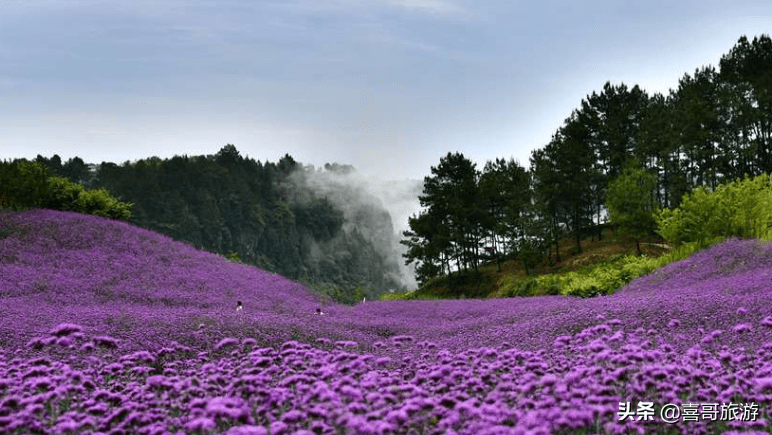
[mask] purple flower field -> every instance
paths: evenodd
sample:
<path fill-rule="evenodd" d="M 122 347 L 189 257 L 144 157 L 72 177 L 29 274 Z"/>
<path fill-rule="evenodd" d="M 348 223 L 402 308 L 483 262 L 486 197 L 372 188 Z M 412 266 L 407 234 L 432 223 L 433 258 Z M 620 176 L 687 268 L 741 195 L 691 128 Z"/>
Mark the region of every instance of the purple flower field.
<path fill-rule="evenodd" d="M 0 214 L 0 428 L 2 434 L 431 434 L 485 434 L 772 433 L 768 416 L 772 402 L 772 244 L 756 240 L 730 240 L 635 281 L 613 295 L 583 300 L 561 296 L 483 300 L 369 302 L 353 307 L 338 305 L 285 278 L 234 262 L 125 223 L 75 213 L 37 210 Z M 683 410 L 674 423 L 664 423 L 661 412 L 671 403 Z M 243 301 L 243 311 L 235 311 L 236 300 Z M 649 401 L 652 420 L 645 418 Z"/>

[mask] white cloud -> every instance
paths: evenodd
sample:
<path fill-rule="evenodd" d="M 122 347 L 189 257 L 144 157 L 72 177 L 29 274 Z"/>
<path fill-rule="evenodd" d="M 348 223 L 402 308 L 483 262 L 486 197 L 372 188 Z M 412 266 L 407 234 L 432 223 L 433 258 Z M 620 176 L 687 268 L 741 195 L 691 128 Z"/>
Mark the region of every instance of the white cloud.
<path fill-rule="evenodd" d="M 362 6 L 383 5 L 415 12 L 420 12 L 447 15 L 465 13 L 465 9 L 455 1 L 443 0 L 353 0 L 340 0 L 341 2 L 350 5 Z"/>
<path fill-rule="evenodd" d="M 387 3 L 391 5 L 405 8 L 411 10 L 419 10 L 428 11 L 445 14 L 450 13 L 457 13 L 465 11 L 459 5 L 443 0 L 383 0 Z"/>

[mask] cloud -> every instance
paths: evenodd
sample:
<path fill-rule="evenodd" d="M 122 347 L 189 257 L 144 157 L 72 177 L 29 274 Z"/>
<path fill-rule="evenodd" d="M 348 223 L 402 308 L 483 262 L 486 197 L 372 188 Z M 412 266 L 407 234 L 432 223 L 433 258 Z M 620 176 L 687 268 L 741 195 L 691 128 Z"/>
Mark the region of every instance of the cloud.
<path fill-rule="evenodd" d="M 464 9 L 458 5 L 445 0 L 383 0 L 387 3 L 393 6 L 401 7 L 413 11 L 425 11 L 444 14 L 464 12 Z"/>
<path fill-rule="evenodd" d="M 413 267 L 405 265 L 403 255 L 407 248 L 399 243 L 403 239 L 402 232 L 409 229 L 408 218 L 421 210 L 418 198 L 423 189 L 423 182 L 419 180 L 409 179 L 387 181 L 379 177 L 365 176 L 352 167 L 334 170 L 341 165 L 333 164 L 331 169 L 316 169 L 311 165 L 294 173 L 292 181 L 304 186 L 320 198 L 326 198 L 342 212 L 347 223 L 344 227 L 348 230 L 355 228 L 366 238 L 373 242 L 375 249 L 398 268 L 398 276 L 392 276 L 409 289 L 415 289 L 417 285 Z M 381 213 L 385 211 L 386 217 Z"/>
<path fill-rule="evenodd" d="M 104 136 L 123 135 L 127 134 L 125 133 L 127 132 L 118 130 L 116 131 L 110 130 L 90 129 L 85 132 L 89 135 Z"/>
<path fill-rule="evenodd" d="M 374 6 L 378 7 L 379 5 L 410 12 L 423 13 L 427 13 L 444 16 L 463 14 L 467 13 L 467 10 L 455 1 L 443 0 L 378 0 L 374 1 L 370 0 L 340 0 L 340 2 L 349 6 L 363 6 L 370 7 Z"/>

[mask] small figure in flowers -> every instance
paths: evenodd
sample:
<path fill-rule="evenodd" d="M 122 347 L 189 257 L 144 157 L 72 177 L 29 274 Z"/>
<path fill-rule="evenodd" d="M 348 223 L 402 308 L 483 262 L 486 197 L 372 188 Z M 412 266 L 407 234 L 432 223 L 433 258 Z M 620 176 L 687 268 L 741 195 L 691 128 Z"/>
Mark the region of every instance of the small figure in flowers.
<path fill-rule="evenodd" d="M 242 311 L 243 307 L 242 303 L 241 301 L 237 301 L 236 307 L 236 311 Z"/>
<path fill-rule="evenodd" d="M 315 313 L 317 315 L 324 315 L 324 314 L 320 308 L 316 308 Z"/>

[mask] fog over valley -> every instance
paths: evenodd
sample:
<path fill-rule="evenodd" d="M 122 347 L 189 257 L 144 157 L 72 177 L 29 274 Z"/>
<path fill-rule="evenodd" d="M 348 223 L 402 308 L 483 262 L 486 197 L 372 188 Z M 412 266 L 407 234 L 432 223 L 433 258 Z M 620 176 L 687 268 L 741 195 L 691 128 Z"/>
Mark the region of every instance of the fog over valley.
<path fill-rule="evenodd" d="M 415 289 L 417 284 L 412 266 L 406 266 L 403 255 L 407 248 L 398 242 L 404 238 L 403 232 L 409 230 L 408 218 L 420 212 L 419 196 L 423 189 L 423 180 L 382 180 L 372 176 L 363 175 L 350 165 L 326 164 L 322 167 L 316 168 L 312 165 L 308 165 L 294 173 L 290 180 L 298 186 L 302 186 L 295 201 L 303 201 L 304 194 L 310 194 L 328 199 L 344 213 L 345 222 L 343 227 L 347 232 L 355 228 L 374 244 L 390 261 L 399 265 L 398 280 L 409 289 Z"/>

